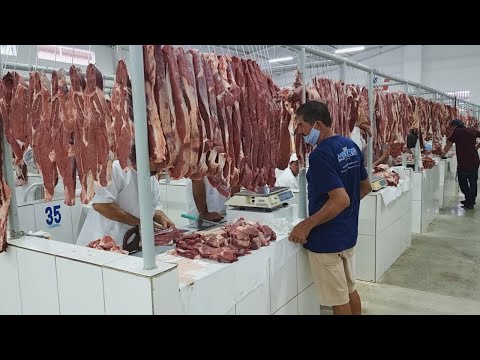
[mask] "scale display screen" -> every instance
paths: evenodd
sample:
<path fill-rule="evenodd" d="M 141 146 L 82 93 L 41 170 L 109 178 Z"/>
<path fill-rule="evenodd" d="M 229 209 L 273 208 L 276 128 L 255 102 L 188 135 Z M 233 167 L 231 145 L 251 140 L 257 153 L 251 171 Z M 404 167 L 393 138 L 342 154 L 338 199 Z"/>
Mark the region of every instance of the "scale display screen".
<path fill-rule="evenodd" d="M 283 202 L 288 200 L 292 198 L 293 198 L 293 193 L 290 191 L 286 191 L 279 194 L 278 193 L 279 199 L 282 203 Z"/>

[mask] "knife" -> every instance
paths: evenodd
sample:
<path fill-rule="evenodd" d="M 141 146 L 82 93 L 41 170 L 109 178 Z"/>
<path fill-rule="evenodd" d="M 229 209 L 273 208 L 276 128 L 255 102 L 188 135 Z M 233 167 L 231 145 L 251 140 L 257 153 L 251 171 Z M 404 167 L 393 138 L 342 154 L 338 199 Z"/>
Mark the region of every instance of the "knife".
<path fill-rule="evenodd" d="M 201 219 L 197 216 L 195 216 L 188 214 L 183 213 L 182 212 L 181 217 L 197 222 L 197 224 L 201 225 L 202 222 L 205 222 L 212 225 L 218 225 L 225 222 L 227 221 L 224 219 L 223 219 L 218 222 L 215 222 L 203 219 Z"/>

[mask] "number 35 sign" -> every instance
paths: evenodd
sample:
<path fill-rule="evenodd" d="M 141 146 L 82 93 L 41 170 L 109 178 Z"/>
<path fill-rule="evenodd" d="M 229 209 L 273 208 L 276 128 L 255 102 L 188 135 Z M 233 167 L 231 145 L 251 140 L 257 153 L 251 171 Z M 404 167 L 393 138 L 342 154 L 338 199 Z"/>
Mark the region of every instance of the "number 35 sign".
<path fill-rule="evenodd" d="M 61 207 L 61 205 L 53 205 L 55 206 L 50 206 L 45 208 L 46 220 L 46 224 L 47 224 L 49 228 L 60 226 L 61 220 L 62 220 L 62 216 L 60 211 Z"/>

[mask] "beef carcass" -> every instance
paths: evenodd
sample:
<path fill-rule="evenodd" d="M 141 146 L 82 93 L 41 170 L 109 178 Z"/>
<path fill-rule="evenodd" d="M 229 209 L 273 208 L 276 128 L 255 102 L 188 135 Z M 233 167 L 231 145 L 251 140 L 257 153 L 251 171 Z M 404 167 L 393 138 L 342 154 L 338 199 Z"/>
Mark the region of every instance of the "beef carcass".
<path fill-rule="evenodd" d="M 145 88 L 146 98 L 148 126 L 150 159 L 154 162 L 159 164 L 163 167 L 165 167 L 166 153 L 166 140 L 162 128 L 157 105 L 155 98 L 155 84 L 157 76 L 156 67 L 155 50 L 154 45 L 143 45 L 144 63 Z"/>
<path fill-rule="evenodd" d="M 125 62 L 121 59 L 117 65 L 115 81 L 111 96 L 111 113 L 113 133 L 113 144 L 115 151 L 115 157 L 119 162 L 122 169 L 127 169 L 129 156 L 130 156 L 133 140 L 134 132 L 132 118 L 131 86 Z"/>
<path fill-rule="evenodd" d="M 3 171 L 3 145 L 0 141 L 0 253 L 6 250 L 7 246 L 7 232 L 8 211 L 10 203 L 11 191 L 5 181 Z M 0 112 L 0 136 L 3 132 L 3 118 Z M 0 83 L 0 88 L 2 86 Z"/>
<path fill-rule="evenodd" d="M 50 82 L 44 74 L 34 72 L 34 95 L 32 107 L 32 140 L 34 156 L 38 169 L 42 176 L 45 190 L 45 200 L 50 201 L 54 194 L 54 189 L 58 181 L 58 176 L 55 158 L 53 140 L 52 135 L 51 98 L 50 90 L 51 86 Z"/>
<path fill-rule="evenodd" d="M 54 155 L 58 173 L 63 180 L 64 188 L 64 203 L 69 206 L 75 205 L 75 200 L 76 176 L 73 146 L 73 133 L 75 124 L 73 119 L 70 118 L 71 112 L 67 109 L 70 105 L 68 95 L 68 91 L 66 83 L 66 75 L 65 70 L 61 69 L 57 72 L 55 70 L 52 74 L 52 121 L 52 135 L 54 150 Z"/>
<path fill-rule="evenodd" d="M 92 63 L 87 66 L 85 98 L 85 116 L 84 129 L 85 133 L 84 144 L 86 147 L 89 170 L 94 180 L 98 182 L 100 186 L 105 187 L 111 182 L 111 170 L 114 159 L 113 134 L 112 122 L 103 91 L 103 77 L 99 70 Z"/>
<path fill-rule="evenodd" d="M 174 48 L 169 45 L 162 46 L 162 51 L 166 65 L 166 81 L 170 84 L 171 104 L 171 109 L 174 109 L 173 113 L 172 124 L 173 129 L 177 132 L 178 136 L 176 145 L 179 149 L 178 156 L 170 171 L 171 178 L 177 179 L 182 178 L 189 170 L 189 164 L 190 148 L 189 144 L 190 136 L 190 121 L 188 111 L 182 92 L 180 80 L 180 75 L 177 63 L 177 59 Z"/>
<path fill-rule="evenodd" d="M 86 146 L 87 144 L 85 140 L 87 136 L 85 125 L 85 116 L 86 112 L 85 105 L 85 98 L 84 94 L 86 86 L 85 77 L 80 69 L 72 65 L 69 71 L 71 85 L 69 93 L 69 116 L 74 122 L 74 145 L 76 166 L 82 190 L 80 197 L 82 203 L 87 204 L 93 198 L 94 192 L 94 179 L 89 167 L 90 161 Z M 112 108 L 116 105 L 112 102 Z M 33 118 L 32 125 L 35 121 L 35 118 Z"/>

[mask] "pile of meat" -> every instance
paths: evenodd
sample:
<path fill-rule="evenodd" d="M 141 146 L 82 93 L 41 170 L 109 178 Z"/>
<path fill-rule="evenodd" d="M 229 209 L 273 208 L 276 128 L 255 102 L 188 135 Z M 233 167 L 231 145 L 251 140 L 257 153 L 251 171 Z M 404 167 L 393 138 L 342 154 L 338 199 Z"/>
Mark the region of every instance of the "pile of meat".
<path fill-rule="evenodd" d="M 371 135 L 370 126 L 370 122 L 368 114 L 368 92 L 367 88 L 352 84 L 347 84 L 342 81 L 335 81 L 330 79 L 318 77 L 314 77 L 311 82 L 306 86 L 306 100 L 315 100 L 324 102 L 328 107 L 332 120 L 332 128 L 336 134 L 338 134 L 349 137 L 355 126 L 359 127 L 363 136 Z M 300 74 L 297 70 L 295 82 L 292 89 L 283 93 L 285 101 L 289 105 L 288 109 L 292 115 L 297 108 L 301 105 L 301 95 L 302 83 L 300 80 Z M 295 144 L 296 152 L 300 162 L 303 163 L 305 154 L 312 148 L 306 145 L 301 134 L 295 134 Z"/>
<path fill-rule="evenodd" d="M 376 176 L 382 177 L 386 180 L 387 184 L 387 186 L 393 186 L 397 187 L 399 183 L 400 177 L 401 176 L 387 165 L 385 164 L 381 164 L 373 167 L 373 175 Z"/>
<path fill-rule="evenodd" d="M 6 250 L 7 246 L 7 232 L 8 211 L 10 203 L 11 191 L 5 181 L 3 171 L 3 151 L 2 142 L 0 138 L 0 253 Z M 2 132 L 2 127 L 3 123 L 2 118 L 0 112 L 0 136 Z"/>
<path fill-rule="evenodd" d="M 45 189 L 45 200 L 50 200 L 53 196 L 55 187 L 60 177 L 63 181 L 65 193 L 65 204 L 74 206 L 76 176 L 77 172 L 82 186 L 81 201 L 88 204 L 94 194 L 94 183 L 104 187 L 110 182 L 112 161 L 118 159 L 125 169 L 132 142 L 133 128 L 131 117 L 131 102 L 130 87 L 125 61 L 118 61 L 115 82 L 110 101 L 105 98 L 103 87 L 103 76 L 93 64 L 88 65 L 85 76 L 80 69 L 72 65 L 69 71 L 71 86 L 67 87 L 66 72 L 62 69 L 53 72 L 50 81 L 45 74 L 31 71 L 28 85 L 18 72 L 9 72 L 4 76 L 0 85 L 0 111 L 7 140 L 12 147 L 15 167 L 24 168 L 23 155 L 29 148 L 33 148 L 36 165 L 42 175 Z"/>
<path fill-rule="evenodd" d="M 228 196 L 232 187 L 241 186 L 253 190 L 266 184 L 273 186 L 275 182 L 275 168 L 287 168 L 290 154 L 290 135 L 288 130 L 291 115 L 286 113 L 283 98 L 271 78 L 263 73 L 257 63 L 234 56 L 202 53 L 196 50 L 187 51 L 167 45 L 145 45 L 144 57 L 149 134 L 150 158 L 162 168 L 167 169 L 173 179 L 185 178 L 200 179 L 206 175 L 211 184 L 223 195 Z"/>
<path fill-rule="evenodd" d="M 154 232 L 154 238 L 155 246 L 163 246 L 172 245 L 177 238 L 178 240 L 181 236 L 181 233 L 178 229 L 174 228 L 169 228 L 162 230 L 158 230 Z"/>
<path fill-rule="evenodd" d="M 429 169 L 433 168 L 436 164 L 434 160 L 431 157 L 427 156 L 422 156 L 422 165 L 424 169 Z"/>
<path fill-rule="evenodd" d="M 247 222 L 242 218 L 239 219 L 227 225 L 216 231 L 203 234 L 199 233 L 193 233 L 183 236 L 177 241 L 176 250 L 176 254 L 180 256 L 192 259 L 205 258 L 221 262 L 231 263 L 238 260 L 238 257 L 249 254 L 252 250 L 256 250 L 263 246 L 268 246 L 270 242 L 276 240 L 276 235 L 274 231 L 266 225 L 262 225 L 257 222 Z"/>
<path fill-rule="evenodd" d="M 124 250 L 119 246 L 118 246 L 111 236 L 105 236 L 101 238 L 103 239 L 99 239 L 89 242 L 87 246 L 88 247 L 96 249 L 114 252 L 128 255 L 129 253 L 128 251 Z"/>

